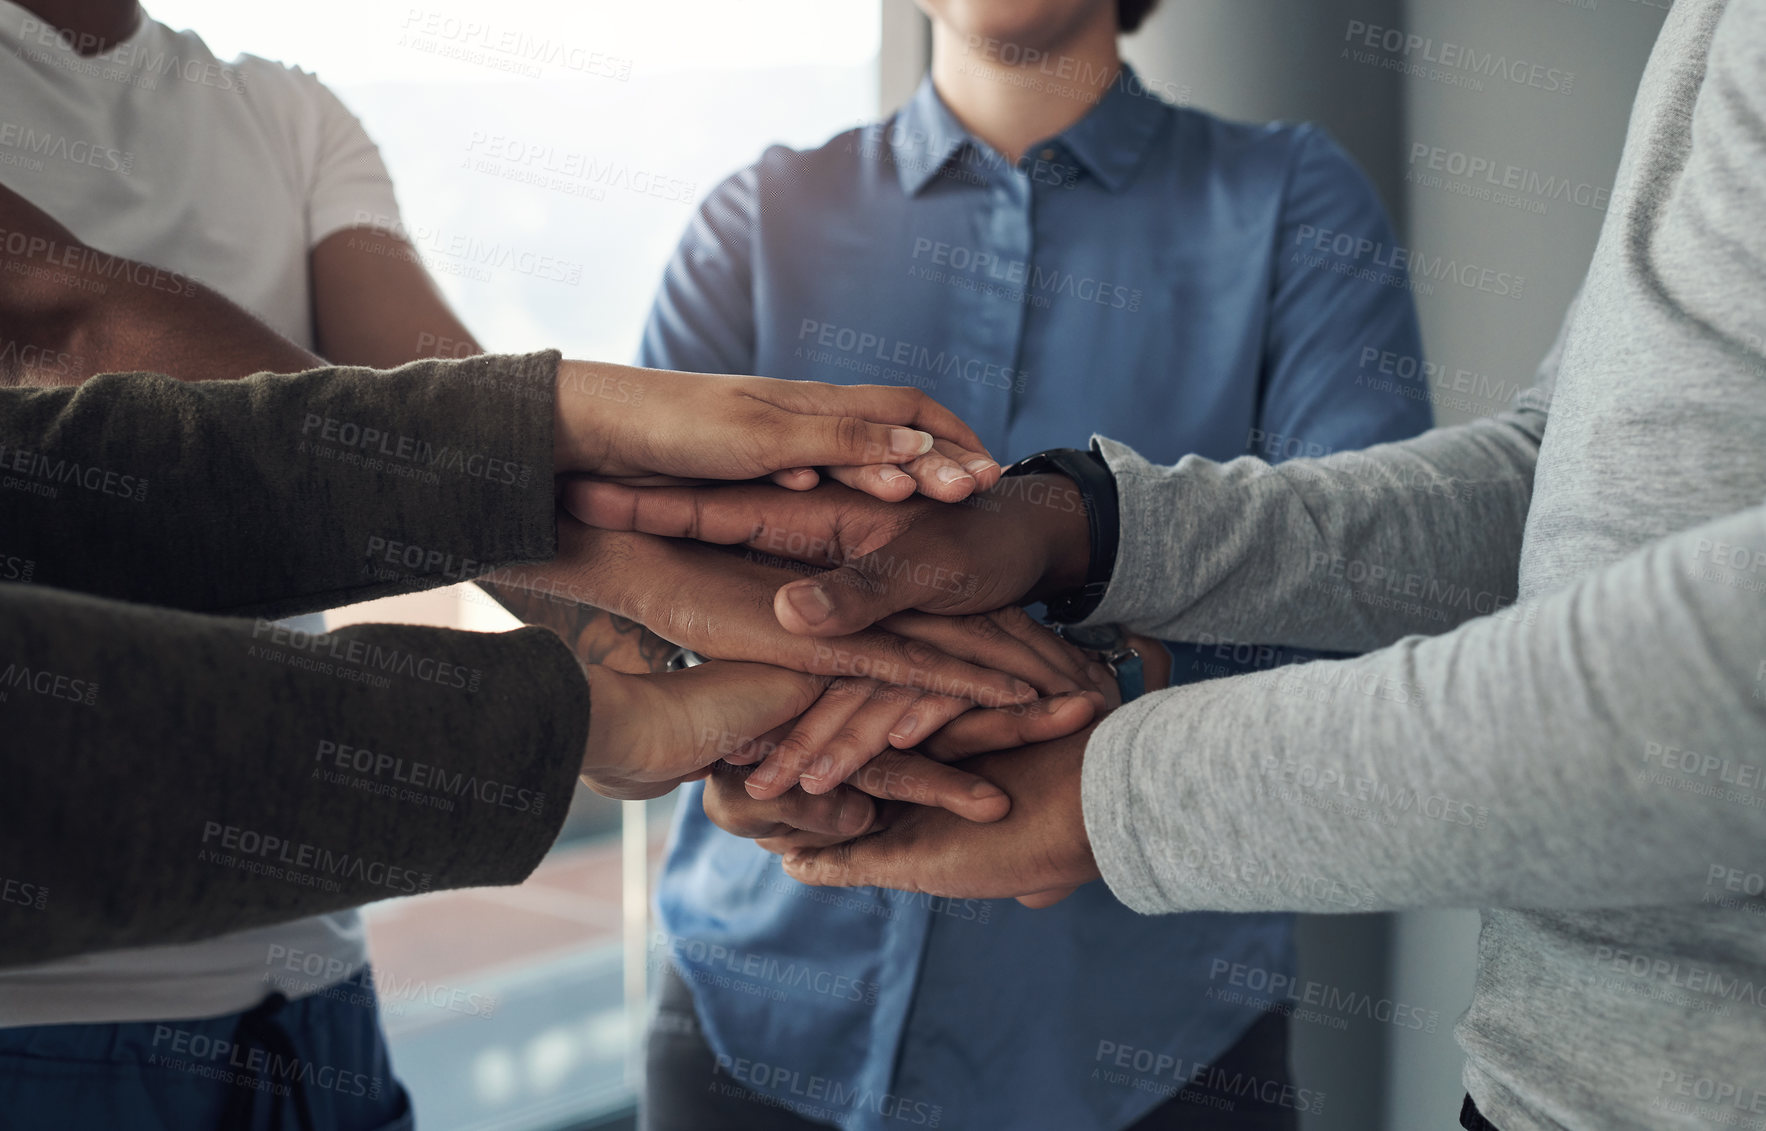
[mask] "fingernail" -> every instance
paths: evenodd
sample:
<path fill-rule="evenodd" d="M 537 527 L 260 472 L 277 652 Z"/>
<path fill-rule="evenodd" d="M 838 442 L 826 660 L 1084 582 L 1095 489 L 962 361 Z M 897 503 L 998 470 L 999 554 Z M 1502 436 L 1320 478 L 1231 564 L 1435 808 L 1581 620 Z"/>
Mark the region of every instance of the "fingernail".
<path fill-rule="evenodd" d="M 928 433 L 917 430 L 897 427 L 892 429 L 890 435 L 889 452 L 892 457 L 916 458 L 931 450 L 933 445 L 933 437 Z"/>
<path fill-rule="evenodd" d="M 832 757 L 824 754 L 815 759 L 809 768 L 802 776 L 819 780 L 825 778 L 831 771 L 833 767 Z"/>
<path fill-rule="evenodd" d="M 971 473 L 978 476 L 997 466 L 996 462 L 990 459 L 982 458 L 976 458 L 965 463 L 964 467 Z"/>
<path fill-rule="evenodd" d="M 870 820 L 870 816 L 865 810 L 869 807 L 850 795 L 842 800 L 841 807 L 836 816 L 835 830 L 842 835 L 855 835 L 863 829 Z"/>
<path fill-rule="evenodd" d="M 985 781 L 979 781 L 969 788 L 970 797 L 976 800 L 987 800 L 997 797 L 1005 796 L 1004 791 L 992 783 Z"/>
<path fill-rule="evenodd" d="M 1033 700 L 1039 697 L 1034 687 L 1021 680 L 1014 680 L 1013 691 L 1020 700 Z"/>
<path fill-rule="evenodd" d="M 804 860 L 807 854 L 805 850 L 801 849 L 790 849 L 784 855 L 781 862 L 788 867 L 792 867 L 800 865 Z"/>
<path fill-rule="evenodd" d="M 950 484 L 966 479 L 973 479 L 968 473 L 954 466 L 947 466 L 938 471 L 936 477 L 941 483 Z"/>
<path fill-rule="evenodd" d="M 911 482 L 913 477 L 893 467 L 885 467 L 880 472 L 880 477 L 885 484 L 892 485 L 904 480 Z"/>
<path fill-rule="evenodd" d="M 833 603 L 820 586 L 814 583 L 794 586 L 787 590 L 787 598 L 792 607 L 808 625 L 818 625 L 826 621 L 833 612 Z"/>
<path fill-rule="evenodd" d="M 892 742 L 905 744 L 911 741 L 919 725 L 918 715 L 910 713 L 899 720 L 888 736 Z"/>
<path fill-rule="evenodd" d="M 751 793 L 756 790 L 770 787 L 778 776 L 778 768 L 774 763 L 769 762 L 762 765 L 747 778 L 745 783 L 746 787 Z"/>

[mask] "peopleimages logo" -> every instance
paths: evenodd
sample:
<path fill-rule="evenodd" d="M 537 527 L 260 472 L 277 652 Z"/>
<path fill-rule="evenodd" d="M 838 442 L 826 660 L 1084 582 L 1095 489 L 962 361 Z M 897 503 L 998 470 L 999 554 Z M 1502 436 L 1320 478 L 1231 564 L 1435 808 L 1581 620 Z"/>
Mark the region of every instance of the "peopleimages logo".
<path fill-rule="evenodd" d="M 1238 1098 L 1254 1098 L 1265 1105 L 1283 1107 L 1302 1112 L 1323 1112 L 1325 1093 L 1297 1086 L 1280 1079 L 1227 1070 L 1202 1061 L 1190 1062 L 1166 1052 L 1102 1039 L 1098 1042 L 1091 1079 L 1167 1096 L 1185 1094 L 1192 1088 L 1206 1089 Z M 1197 1094 L 1192 1102 L 1205 1102 L 1205 1098 Z"/>
<path fill-rule="evenodd" d="M 0 702 L 5 700 L 5 692 L 16 690 L 27 692 L 40 696 L 88 706 L 95 704 L 99 688 L 96 682 L 71 677 L 48 670 L 14 662 L 0 669 Z"/>
<path fill-rule="evenodd" d="M 931 1128 L 940 1127 L 943 1106 L 855 1085 L 837 1079 L 765 1062 L 717 1054 L 712 1074 L 726 1076 L 760 1093 L 759 1102 L 771 1102 L 809 1118 L 839 1117 L 840 1112 L 866 1110 L 894 1123 Z"/>
<path fill-rule="evenodd" d="M 1418 142 L 1411 145 L 1410 168 L 1405 180 L 1426 187 L 1445 187 L 1460 194 L 1501 204 L 1520 206 L 1539 214 L 1546 212 L 1546 202 L 1560 201 L 1605 212 L 1611 199 L 1611 188 L 1548 174 L 1474 154 Z"/>
<path fill-rule="evenodd" d="M 1302 224 L 1295 238 L 1303 262 L 1310 266 L 1330 268 L 1353 277 L 1395 284 L 1403 273 L 1414 282 L 1444 282 L 1500 297 L 1521 299 L 1525 286 L 1525 277 L 1449 256 L 1432 254 L 1399 245 L 1390 245 L 1364 236 Z"/>
<path fill-rule="evenodd" d="M 1471 46 L 1351 19 L 1345 32 L 1343 55 L 1357 62 L 1376 62 L 1409 74 L 1446 80 L 1487 78 L 1568 96 L 1573 89 L 1574 73 L 1493 51 L 1481 51 Z M 1471 88 L 1483 90 L 1481 82 Z"/>
<path fill-rule="evenodd" d="M 215 61 L 180 56 L 176 51 L 154 50 L 152 40 L 106 44 L 98 35 L 87 32 L 76 34 L 36 19 L 26 18 L 19 24 L 19 39 L 27 45 L 33 41 L 41 48 L 61 48 L 74 53 L 72 58 L 26 47 L 18 53 L 39 62 L 48 62 L 70 69 L 128 81 L 147 90 L 156 89 L 160 78 L 171 78 L 224 91 L 245 94 L 245 76 L 238 68 Z M 100 62 L 88 59 L 89 54 L 103 47 L 102 65 L 110 70 L 98 69 Z"/>
<path fill-rule="evenodd" d="M 328 739 L 318 741 L 314 760 L 318 765 L 414 789 L 461 799 L 468 798 L 520 812 L 543 812 L 544 794 L 512 784 L 479 777 L 464 770 L 450 771 L 446 768 Z"/>
<path fill-rule="evenodd" d="M 49 893 L 48 888 L 42 885 L 19 881 L 5 877 L 0 877 L 0 902 L 41 910 L 45 909 Z"/>
<path fill-rule="evenodd" d="M 205 821 L 201 840 L 206 847 L 199 852 L 199 860 L 237 867 L 239 859 L 217 855 L 219 848 L 262 864 L 281 865 L 315 875 L 319 874 L 411 894 L 429 890 L 431 879 L 429 874 L 345 853 L 336 853 L 318 846 L 215 821 Z"/>
<path fill-rule="evenodd" d="M 990 251 L 916 237 L 911 258 L 959 273 L 977 276 L 1031 293 L 1071 298 L 1118 310 L 1139 312 L 1144 297 L 1141 289 L 1121 283 L 1079 275 L 1054 267 L 1047 267 L 1024 260 L 1002 258 Z"/>
<path fill-rule="evenodd" d="M 127 176 L 131 172 L 135 158 L 134 153 L 47 131 L 40 132 L 32 127 L 10 122 L 0 122 L 0 148 L 12 149 L 38 157 L 47 157 L 108 172 L 117 172 Z"/>
<path fill-rule="evenodd" d="M 432 473 L 441 470 L 504 485 L 526 485 L 533 477 L 533 468 L 529 465 L 445 445 L 438 446 L 427 440 L 345 420 L 308 413 L 303 416 L 300 451 L 317 454 L 322 444 L 326 450 L 346 452 L 378 460 L 392 460 L 409 467 Z"/>
<path fill-rule="evenodd" d="M 1313 1006 L 1343 1017 L 1358 1017 L 1415 1031 L 1434 1033 L 1439 1025 L 1439 1011 L 1387 998 L 1378 998 L 1365 991 L 1347 989 L 1282 972 L 1217 958 L 1211 961 L 1209 979 L 1257 996 L 1259 1001 Z M 1209 997 L 1219 997 L 1211 987 Z"/>
<path fill-rule="evenodd" d="M 442 687 L 477 692 L 482 676 L 481 669 L 468 668 L 446 661 L 372 643 L 361 638 L 334 633 L 308 633 L 279 622 L 260 619 L 253 626 L 252 641 L 263 641 L 309 658 L 332 661 L 366 673 L 403 676 Z M 261 658 L 280 659 L 279 655 L 265 652 Z M 255 643 L 247 655 L 260 655 Z"/>
<path fill-rule="evenodd" d="M 801 321 L 796 354 L 816 363 L 828 363 L 835 353 L 858 364 L 840 366 L 853 369 L 866 376 L 893 378 L 899 376 L 929 378 L 935 388 L 939 377 L 952 377 L 982 386 L 1023 392 L 1029 374 L 982 358 L 945 350 L 932 350 L 926 346 L 866 330 L 806 318 Z M 923 384 L 917 380 L 907 380 L 900 383 Z M 817 356 L 823 350 L 828 356 Z"/>

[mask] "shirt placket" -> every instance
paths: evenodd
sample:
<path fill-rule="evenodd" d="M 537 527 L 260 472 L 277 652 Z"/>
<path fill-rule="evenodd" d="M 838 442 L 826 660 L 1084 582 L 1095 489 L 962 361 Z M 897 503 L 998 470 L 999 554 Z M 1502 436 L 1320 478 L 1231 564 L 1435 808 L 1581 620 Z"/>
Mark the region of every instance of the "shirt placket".
<path fill-rule="evenodd" d="M 1002 165 L 992 168 L 981 212 L 976 221 L 977 246 L 972 270 L 974 289 L 954 292 L 966 300 L 957 305 L 967 313 L 955 323 L 962 345 L 962 365 L 956 376 L 971 383 L 969 422 L 993 449 L 1005 441 L 1015 405 L 1013 381 L 1005 375 L 1015 370 L 1023 339 L 1032 254 L 1032 186 L 1026 172 Z M 993 454 L 1000 459 L 1014 459 L 1016 454 L 995 450 Z"/>

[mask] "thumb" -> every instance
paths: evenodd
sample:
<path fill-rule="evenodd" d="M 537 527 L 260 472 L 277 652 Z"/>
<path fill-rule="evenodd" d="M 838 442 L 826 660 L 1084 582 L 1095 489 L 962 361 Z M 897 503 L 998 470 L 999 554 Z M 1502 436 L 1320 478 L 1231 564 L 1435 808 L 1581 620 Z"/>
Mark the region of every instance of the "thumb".
<path fill-rule="evenodd" d="M 853 563 L 782 586 L 775 594 L 774 611 L 779 624 L 793 635 L 822 637 L 847 635 L 859 632 L 896 613 L 920 607 L 923 603 L 947 594 L 913 583 L 910 571 L 896 571 L 894 578 L 884 579 L 889 572 L 876 569 L 870 555 Z"/>
<path fill-rule="evenodd" d="M 684 708 L 683 727 L 665 740 L 675 749 L 658 751 L 671 777 L 696 771 L 742 748 L 802 714 L 816 701 L 828 680 L 759 663 L 728 661 L 713 661 L 681 671 L 637 677 L 654 683 Z"/>

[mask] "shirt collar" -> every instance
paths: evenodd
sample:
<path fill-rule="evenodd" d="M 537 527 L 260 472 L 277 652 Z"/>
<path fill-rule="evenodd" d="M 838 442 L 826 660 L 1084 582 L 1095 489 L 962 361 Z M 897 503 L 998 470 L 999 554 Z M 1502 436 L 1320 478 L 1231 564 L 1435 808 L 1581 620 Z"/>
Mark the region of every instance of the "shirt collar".
<path fill-rule="evenodd" d="M 1056 139 L 1076 161 L 1113 193 L 1125 186 L 1143 160 L 1154 137 L 1171 107 L 1145 86 L 1127 63 L 1123 63 L 1120 72 L 1095 107 Z"/>
<path fill-rule="evenodd" d="M 1120 191 L 1139 165 L 1169 106 L 1143 85 L 1127 63 L 1096 105 L 1082 118 L 1056 138 L 1031 148 L 1032 157 L 1044 148 L 1058 145 L 1111 192 Z M 971 136 L 945 105 L 928 75 L 922 80 L 914 95 L 888 126 L 887 140 L 902 188 L 910 197 L 918 194 L 966 144 L 979 153 L 993 153 L 983 142 Z"/>
<path fill-rule="evenodd" d="M 975 142 L 946 106 L 928 74 L 922 80 L 913 96 L 891 122 L 887 124 L 887 139 L 903 191 L 910 197 L 917 195 L 966 143 Z"/>

